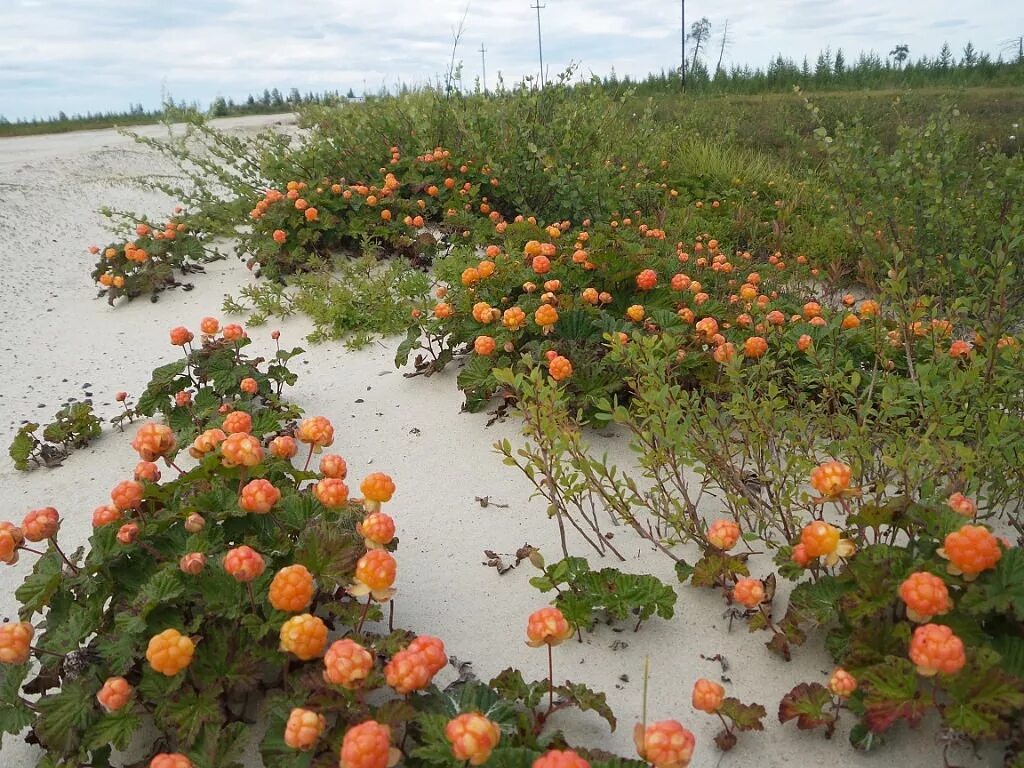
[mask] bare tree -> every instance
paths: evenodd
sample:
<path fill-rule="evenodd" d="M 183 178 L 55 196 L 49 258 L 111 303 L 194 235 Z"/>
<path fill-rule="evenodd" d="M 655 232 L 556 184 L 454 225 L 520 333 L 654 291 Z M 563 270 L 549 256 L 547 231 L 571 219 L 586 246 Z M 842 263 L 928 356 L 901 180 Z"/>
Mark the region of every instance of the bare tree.
<path fill-rule="evenodd" d="M 707 17 L 703 17 L 698 21 L 692 24 L 689 37 L 694 43 L 694 47 L 690 70 L 693 71 L 702 45 L 705 44 L 710 36 L 711 25 Z"/>
<path fill-rule="evenodd" d="M 714 74 L 717 75 L 721 70 L 725 50 L 729 44 L 728 31 L 729 20 L 726 18 L 721 39 L 720 51 Z"/>

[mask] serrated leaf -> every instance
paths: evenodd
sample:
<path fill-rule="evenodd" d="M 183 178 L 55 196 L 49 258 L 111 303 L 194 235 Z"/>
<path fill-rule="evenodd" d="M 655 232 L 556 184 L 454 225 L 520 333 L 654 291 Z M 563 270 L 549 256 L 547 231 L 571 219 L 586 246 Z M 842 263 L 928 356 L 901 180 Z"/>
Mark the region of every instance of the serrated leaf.
<path fill-rule="evenodd" d="M 1004 551 L 999 562 L 993 570 L 983 573 L 970 587 L 961 600 L 960 604 L 963 609 L 975 614 L 1012 612 L 1019 618 L 1024 618 L 1024 549 L 1015 547 Z"/>
<path fill-rule="evenodd" d="M 84 745 L 86 749 L 96 749 L 109 745 L 119 750 L 124 750 L 128 745 L 141 722 L 139 716 L 126 708 L 120 711 L 106 714 L 92 724 L 86 732 L 84 738 Z"/>
<path fill-rule="evenodd" d="M 218 697 L 221 688 L 215 685 L 202 691 L 182 690 L 159 703 L 154 713 L 154 719 L 164 727 L 174 729 L 179 740 L 188 745 L 195 742 L 204 726 L 218 726 L 225 720 Z"/>
<path fill-rule="evenodd" d="M 181 573 L 176 566 L 169 565 L 153 574 L 140 590 L 133 605 L 144 619 L 156 607 L 170 602 L 184 594 L 185 590 Z"/>
<path fill-rule="evenodd" d="M 595 691 L 583 684 L 568 682 L 555 687 L 556 703 L 562 701 L 583 711 L 594 711 L 608 723 L 612 731 L 616 729 L 617 721 L 615 716 L 607 701 L 606 693 Z"/>
<path fill-rule="evenodd" d="M 44 609 L 59 587 L 63 562 L 60 556 L 54 550 L 49 550 L 36 561 L 32 572 L 15 592 L 15 597 L 21 605 L 19 616 L 24 621 L 30 620 L 34 614 Z"/>
<path fill-rule="evenodd" d="M 21 698 L 21 688 L 30 668 L 27 664 L 16 665 L 3 664 L 0 668 L 0 734 L 17 734 L 33 722 L 33 714 L 23 702 Z"/>
<path fill-rule="evenodd" d="M 782 724 L 794 719 L 797 721 L 797 727 L 802 730 L 810 730 L 820 727 L 825 728 L 826 737 L 830 737 L 835 730 L 836 714 L 831 710 L 832 702 L 831 693 L 823 686 L 817 683 L 801 683 L 784 696 L 780 702 L 778 718 Z"/>
<path fill-rule="evenodd" d="M 749 569 L 742 558 L 717 551 L 708 551 L 695 563 L 691 580 L 691 585 L 699 587 L 713 587 L 736 576 L 749 576 Z"/>
<path fill-rule="evenodd" d="M 295 551 L 294 562 L 305 565 L 317 579 L 322 590 L 330 592 L 352 583 L 357 561 L 364 554 L 365 548 L 361 538 L 356 535 L 354 530 L 337 523 L 329 523 L 325 521 L 318 521 L 303 530 Z"/>
<path fill-rule="evenodd" d="M 1024 705 L 1024 691 L 1021 679 L 1008 676 L 997 667 L 997 657 L 993 651 L 977 651 L 968 664 L 955 676 L 942 680 L 942 688 L 951 701 L 942 708 L 943 721 L 949 726 L 973 739 L 1005 738 L 1014 720 L 1019 718 L 1021 709 Z"/>
<path fill-rule="evenodd" d="M 765 729 L 762 720 L 766 715 L 766 708 L 759 704 L 745 704 L 733 697 L 724 698 L 718 711 L 724 716 L 732 720 L 735 726 L 742 731 L 761 731 Z"/>
<path fill-rule="evenodd" d="M 71 753 L 80 745 L 85 731 L 97 717 L 97 710 L 94 704 L 95 687 L 87 689 L 85 681 L 76 680 L 65 683 L 59 692 L 41 697 L 36 704 L 39 714 L 34 727 L 34 731 L 40 742 L 45 748 L 57 753 Z"/>
<path fill-rule="evenodd" d="M 912 662 L 905 658 L 891 656 L 861 673 L 859 681 L 864 693 L 865 721 L 874 732 L 883 732 L 899 720 L 904 720 L 911 725 L 916 725 L 934 704 L 931 689 L 921 686 L 920 679 Z"/>

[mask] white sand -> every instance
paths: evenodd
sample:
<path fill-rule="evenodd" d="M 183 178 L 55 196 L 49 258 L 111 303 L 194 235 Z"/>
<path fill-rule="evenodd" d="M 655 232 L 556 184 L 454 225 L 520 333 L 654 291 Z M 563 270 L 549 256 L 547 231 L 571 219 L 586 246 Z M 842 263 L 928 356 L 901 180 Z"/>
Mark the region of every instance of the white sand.
<path fill-rule="evenodd" d="M 92 509 L 107 499 L 110 487 L 129 474 L 137 459 L 127 434 L 109 430 L 88 449 L 75 452 L 63 467 L 16 473 L 5 450 L 22 419 L 49 418 L 65 399 L 90 394 L 103 417 L 115 414 L 114 391 L 141 392 L 152 369 L 174 355 L 166 331 L 179 323 L 194 327 L 205 314 L 219 315 L 222 297 L 252 279 L 236 259 L 220 262 L 194 278 L 195 290 L 166 292 L 156 305 L 144 299 L 113 309 L 97 297 L 87 275 L 93 262 L 86 246 L 108 242 L 97 207 L 105 204 L 164 216 L 173 203 L 118 183 L 118 177 L 153 172 L 154 160 L 132 142 L 112 131 L 0 140 L 0 241 L 5 264 L 0 273 L 0 371 L 0 475 L 6 516 L 16 521 L 31 508 L 52 504 L 63 513 L 62 542 L 71 549 L 87 540 Z M 482 565 L 484 548 L 508 553 L 527 542 L 540 548 L 551 561 L 558 558 L 557 529 L 518 472 L 503 465 L 490 446 L 501 437 L 518 438 L 515 420 L 485 429 L 486 415 L 462 415 L 453 371 L 428 379 L 406 379 L 393 368 L 393 342 L 349 354 L 339 343 L 310 347 L 302 338 L 311 326 L 301 318 L 252 331 L 257 348 L 271 350 L 270 329 L 281 327 L 284 343 L 305 345 L 310 352 L 298 362 L 299 382 L 288 394 L 312 415 L 325 414 L 336 424 L 335 449 L 347 459 L 353 479 L 377 469 L 393 475 L 399 491 L 388 509 L 399 525 L 397 624 L 443 637 L 451 655 L 470 662 L 484 680 L 511 665 L 532 679 L 546 675 L 545 653 L 524 644 L 526 615 L 548 601 L 526 582 L 535 572 L 527 565 L 502 577 Z M 621 725 L 613 735 L 595 715 L 559 714 L 553 720 L 575 741 L 632 755 L 631 728 L 640 713 L 642 659 L 651 656 L 650 718 L 678 718 L 698 735 L 694 766 L 899 765 L 910 768 L 943 764 L 933 722 L 916 734 L 897 728 L 883 752 L 868 756 L 855 753 L 845 740 L 853 717 L 846 715 L 833 741 L 777 723 L 779 697 L 800 681 L 824 681 L 832 665 L 815 637 L 787 664 L 762 647 L 767 634 L 750 635 L 738 622 L 729 634 L 719 593 L 682 586 L 675 620 L 651 619 L 637 634 L 601 626 L 580 644 L 571 641 L 555 649 L 556 678 L 567 677 L 607 692 Z M 730 661 L 728 694 L 767 706 L 767 732 L 743 735 L 737 748 L 723 756 L 712 745 L 717 720 L 691 709 L 690 690 L 695 677 L 719 678 L 718 664 L 700 659 L 720 652 Z M 623 530 L 615 544 L 631 557 L 622 569 L 655 574 L 672 583 L 671 564 Z M 14 590 L 28 571 L 31 555 L 15 567 L 0 566 L 0 616 L 15 615 Z M 38 751 L 7 735 L 0 751 L 0 767 L 34 766 Z M 962 748 L 954 753 L 961 765 L 996 765 L 996 753 L 974 759 Z M 222 120 L 238 129 L 273 124 L 282 117 Z M 621 459 L 623 445 L 594 436 Z M 510 506 L 481 509 L 477 495 Z M 590 556 L 583 542 L 574 541 L 575 553 Z"/>

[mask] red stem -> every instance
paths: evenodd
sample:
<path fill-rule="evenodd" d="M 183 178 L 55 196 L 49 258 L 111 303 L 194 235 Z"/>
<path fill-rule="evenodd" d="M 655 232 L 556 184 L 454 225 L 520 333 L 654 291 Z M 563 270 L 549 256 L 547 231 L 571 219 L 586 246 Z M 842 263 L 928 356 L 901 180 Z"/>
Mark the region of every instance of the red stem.
<path fill-rule="evenodd" d="M 553 709 L 553 691 L 554 687 L 553 682 L 553 647 L 549 642 L 547 645 L 548 652 L 549 672 L 549 706 L 547 712 L 549 715 Z"/>

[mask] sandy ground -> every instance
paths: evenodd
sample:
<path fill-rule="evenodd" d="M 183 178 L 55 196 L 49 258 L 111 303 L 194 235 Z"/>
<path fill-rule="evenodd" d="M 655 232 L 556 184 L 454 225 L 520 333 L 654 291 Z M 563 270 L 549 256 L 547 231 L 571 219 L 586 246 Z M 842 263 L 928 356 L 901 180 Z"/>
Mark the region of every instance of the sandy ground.
<path fill-rule="evenodd" d="M 514 420 L 487 428 L 485 415 L 462 415 L 453 371 L 428 379 L 406 379 L 392 367 L 394 343 L 386 342 L 352 354 L 336 343 L 312 347 L 296 366 L 301 378 L 290 394 L 310 415 L 325 414 L 337 425 L 335 449 L 346 457 L 354 479 L 376 469 L 393 475 L 399 490 L 388 510 L 399 523 L 397 622 L 402 626 L 443 637 L 451 654 L 468 662 L 485 680 L 507 666 L 519 667 L 530 679 L 546 674 L 545 654 L 524 645 L 526 616 L 547 601 L 527 583 L 533 572 L 527 565 L 502 577 L 482 564 L 484 548 L 507 553 L 528 542 L 557 560 L 557 530 L 516 470 L 503 466 L 492 446 L 497 439 L 518 437 Z M 22 420 L 48 417 L 68 398 L 92 397 L 103 417 L 115 414 L 114 391 L 141 392 L 153 368 L 171 358 L 167 329 L 180 323 L 195 327 L 202 315 L 219 314 L 222 297 L 252 279 L 236 260 L 220 261 L 195 278 L 195 291 L 165 293 L 156 305 L 144 300 L 111 310 L 90 285 L 88 245 L 107 241 L 97 206 L 104 204 L 161 215 L 174 203 L 124 184 L 122 178 L 155 170 L 152 157 L 113 130 L 0 140 L 0 251 L 6 266 L 0 273 L 0 371 L 0 443 L 5 449 Z M 942 765 L 941 746 L 932 739 L 933 723 L 918 733 L 897 730 L 883 752 L 864 756 L 847 746 L 849 715 L 832 742 L 776 721 L 779 697 L 800 681 L 825 681 L 831 663 L 814 638 L 785 664 L 737 623 L 730 633 L 720 594 L 681 587 L 674 620 L 651 620 L 639 633 L 600 626 L 580 644 L 571 641 L 555 649 L 556 673 L 607 692 L 621 725 L 612 735 L 596 716 L 560 713 L 553 721 L 576 741 L 632 755 L 631 728 L 640 713 L 643 658 L 651 657 L 650 719 L 678 718 L 698 735 L 694 766 L 900 765 L 906 768 Z M 16 473 L 4 449 L 0 457 L 0 477 L 7 517 L 17 520 L 31 508 L 53 504 L 65 518 L 60 537 L 70 549 L 86 541 L 92 511 L 137 462 L 127 435 L 109 429 L 92 447 L 76 452 L 62 468 Z M 712 744 L 717 722 L 690 707 L 690 690 L 695 677 L 719 678 L 719 664 L 701 658 L 721 653 L 729 662 L 727 694 L 766 705 L 768 731 L 745 736 L 731 753 L 720 755 Z M 673 580 L 670 563 L 620 528 L 614 541 L 630 559 L 621 568 Z M 19 565 L 0 569 L 0 616 L 15 615 L 13 592 L 27 572 L 28 556 Z M 38 752 L 9 735 L 0 749 L 0 767 L 34 766 Z M 310 325 L 301 317 L 281 324 L 284 342 L 302 344 Z M 223 123 L 243 131 L 282 120 L 278 117 L 229 119 Z M 998 765 L 995 753 L 979 758 L 960 750 L 955 756 L 961 765 Z M 251 332 L 259 348 L 271 349 L 269 326 Z M 615 457 L 625 458 L 621 442 L 595 436 Z M 480 508 L 478 495 L 509 506 Z M 578 540 L 575 553 L 590 555 Z"/>

